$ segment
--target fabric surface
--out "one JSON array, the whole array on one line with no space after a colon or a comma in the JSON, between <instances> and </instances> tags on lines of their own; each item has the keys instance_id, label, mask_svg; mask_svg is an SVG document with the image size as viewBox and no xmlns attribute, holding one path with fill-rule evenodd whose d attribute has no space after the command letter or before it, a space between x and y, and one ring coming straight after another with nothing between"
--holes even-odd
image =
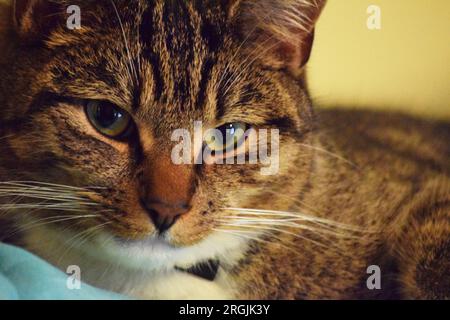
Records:
<instances>
[{"instance_id":1,"label":"fabric surface","mask_svg":"<svg viewBox=\"0 0 450 320\"><path fill-rule=\"evenodd\" d=\"M82 283L80 289L69 289L67 283L70 275L63 272L55 268L41 259L22 249L4 244L0 244L0 299L17 300L17 299L34 300L111 300L128 299L120 295L95 288L86 284Z\"/></svg>"}]
</instances>

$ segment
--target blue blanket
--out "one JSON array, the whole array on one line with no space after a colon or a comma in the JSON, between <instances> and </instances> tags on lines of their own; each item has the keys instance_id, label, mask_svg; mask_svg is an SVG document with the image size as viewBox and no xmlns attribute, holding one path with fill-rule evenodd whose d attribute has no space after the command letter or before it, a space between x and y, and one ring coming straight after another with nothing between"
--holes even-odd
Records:
<instances>
[{"instance_id":1,"label":"blue blanket","mask_svg":"<svg viewBox=\"0 0 450 320\"><path fill-rule=\"evenodd\" d=\"M79 289L68 284L68 279L71 275L65 273L55 268L39 258L22 249L0 243L0 299L9 299L46 300L50 299L61 300L110 300L127 299L117 294L94 288L86 284L82 283Z\"/></svg>"}]
</instances>

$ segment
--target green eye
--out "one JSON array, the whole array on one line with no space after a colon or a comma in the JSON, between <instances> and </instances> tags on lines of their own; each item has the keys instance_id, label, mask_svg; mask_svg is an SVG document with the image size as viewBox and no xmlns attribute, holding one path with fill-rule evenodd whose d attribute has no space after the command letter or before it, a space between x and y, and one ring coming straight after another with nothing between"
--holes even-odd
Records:
<instances>
[{"instance_id":1,"label":"green eye","mask_svg":"<svg viewBox=\"0 0 450 320\"><path fill-rule=\"evenodd\" d=\"M232 150L240 146L245 140L245 133L247 129L247 125L243 123L236 122L226 124L220 127L215 130L212 130L206 135L205 140L206 145L213 151L224 152Z\"/></svg>"},{"instance_id":2,"label":"green eye","mask_svg":"<svg viewBox=\"0 0 450 320\"><path fill-rule=\"evenodd\" d=\"M119 139L124 137L130 130L132 123L131 115L112 104L107 102L97 101L89 101L86 106L85 111L89 120L96 130L97 130L104 135L115 139Z\"/></svg>"}]
</instances>

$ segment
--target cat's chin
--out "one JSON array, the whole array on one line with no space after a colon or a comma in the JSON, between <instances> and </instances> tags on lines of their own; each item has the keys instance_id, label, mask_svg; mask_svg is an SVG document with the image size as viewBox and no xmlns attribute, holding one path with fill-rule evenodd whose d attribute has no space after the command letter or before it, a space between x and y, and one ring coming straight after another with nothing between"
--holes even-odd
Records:
<instances>
[{"instance_id":1,"label":"cat's chin","mask_svg":"<svg viewBox=\"0 0 450 320\"><path fill-rule=\"evenodd\" d=\"M237 237L229 234L214 232L203 239L192 245L182 246L173 243L168 235L162 236L158 236L152 235L145 239L132 241L119 238L114 238L101 248L95 245L90 248L94 254L98 249L110 259L121 262L124 266L134 269L145 271L156 272L161 271L163 272L170 271L177 267L189 267L199 262L211 259L218 259L224 264L233 264L243 256L247 246L247 241L241 237ZM101 235L96 242L98 244L104 243Z\"/></svg>"},{"instance_id":2,"label":"cat's chin","mask_svg":"<svg viewBox=\"0 0 450 320\"><path fill-rule=\"evenodd\" d=\"M101 233L90 240L78 243L71 243L70 239L74 236L68 231L50 227L35 228L23 236L27 248L64 270L70 265L78 265L88 272L93 268L97 272L104 272L103 268L107 268L112 265L118 269L150 274L171 272L178 267L188 267L209 259L218 259L223 266L232 265L242 258L247 248L247 240L227 233L214 232L194 245L182 247L173 245L169 236L151 236L142 240L128 240L119 238L106 233Z\"/></svg>"}]
</instances>

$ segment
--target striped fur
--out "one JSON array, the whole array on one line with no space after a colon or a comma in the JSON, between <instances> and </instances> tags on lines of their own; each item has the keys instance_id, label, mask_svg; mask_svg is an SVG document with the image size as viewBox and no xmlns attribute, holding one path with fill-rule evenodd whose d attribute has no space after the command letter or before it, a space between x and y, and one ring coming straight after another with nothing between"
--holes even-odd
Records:
<instances>
[{"instance_id":1,"label":"striped fur","mask_svg":"<svg viewBox=\"0 0 450 320\"><path fill-rule=\"evenodd\" d=\"M448 282L450 173L449 124L397 115L333 110L314 112L304 81L304 67L312 42L313 28L325 1L313 0L250 1L111 0L91 1L53 1L48 8L49 1L18 1L34 7L6 33L12 39L9 53L2 57L0 72L0 238L25 247L65 270L68 264L80 264L85 282L137 297L156 299L176 298L302 299L349 298L450 298ZM150 218L141 205L142 173L159 157L169 157L172 145L170 137L175 128L192 129L193 121L200 121L212 128L237 120L259 128L280 128L280 174L262 177L259 165L196 166L191 210L171 228L165 239L158 238ZM81 101L87 99L107 100L130 113L138 129L128 142L114 141L97 133L86 118ZM220 260L218 278L212 283L175 270L209 259ZM65 28L65 8L68 3L81 6L83 29L70 31ZM380 264L383 278L380 292L366 289L367 266ZM50 12L43 21L38 12Z\"/></svg>"}]
</instances>

